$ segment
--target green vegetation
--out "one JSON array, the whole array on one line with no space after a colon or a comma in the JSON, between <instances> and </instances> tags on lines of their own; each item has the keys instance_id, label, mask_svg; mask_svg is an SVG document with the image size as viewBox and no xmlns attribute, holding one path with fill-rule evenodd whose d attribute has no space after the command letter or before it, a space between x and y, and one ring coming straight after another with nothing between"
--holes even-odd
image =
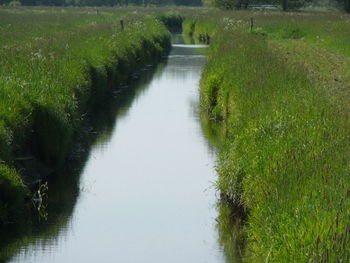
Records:
<instances>
[{"instance_id":1,"label":"green vegetation","mask_svg":"<svg viewBox=\"0 0 350 263\"><path fill-rule=\"evenodd\" d=\"M183 32L191 37L197 42L209 43L210 41L210 37L213 37L218 25L218 23L220 20L216 17L213 18L209 16L204 15L202 16L207 18L206 19L202 19L199 24L198 22L197 24L197 18L195 17L190 18L186 18L183 23Z\"/></svg>"},{"instance_id":2,"label":"green vegetation","mask_svg":"<svg viewBox=\"0 0 350 263\"><path fill-rule=\"evenodd\" d=\"M220 12L209 16L218 21L212 38L208 61L201 82L201 105L210 119L218 121L227 135L225 143L220 146L217 168L219 179L217 185L225 200L247 211L248 217L244 230L247 236L246 261L251 262L348 262L350 258L350 190L349 165L350 145L348 133L350 129L348 88L350 83L349 34L349 16L341 16L335 13L291 13L286 15L276 12L238 12L230 13ZM196 29L209 22L204 17L199 16L195 19L192 34L196 35ZM251 17L254 18L255 25L251 31ZM225 241L225 248L229 250L229 245Z\"/></svg>"},{"instance_id":3,"label":"green vegetation","mask_svg":"<svg viewBox=\"0 0 350 263\"><path fill-rule=\"evenodd\" d=\"M146 62L161 56L170 46L170 35L162 23L153 17L120 13L106 13L100 14L76 11L64 12L53 10L41 12L9 9L0 11L0 37L1 41L0 52L1 63L0 68L0 156L1 163L0 178L0 221L7 220L9 207L16 209L22 204L27 190L20 175L14 169L17 159L29 156L47 165L56 167L61 165L71 148L74 135L87 109L97 105L106 95L107 90L117 81L125 81L128 75ZM120 25L120 19L124 20L124 30Z\"/></svg>"},{"instance_id":4,"label":"green vegetation","mask_svg":"<svg viewBox=\"0 0 350 263\"><path fill-rule=\"evenodd\" d=\"M233 222L231 211L224 204L220 204L218 222L219 240L229 259L242 253L242 240L246 241L244 261L253 262L348 262L350 258L350 183L349 172L350 143L348 133L350 129L348 89L350 85L350 17L344 14L327 12L319 13L291 13L251 11L226 12L203 9L174 12L164 9L147 9L148 16L138 9L115 12L101 8L98 14L94 8L39 9L8 8L0 10L0 73L0 222L9 221L14 214L25 206L24 200L28 194L27 181L18 165L18 160L28 156L47 166L59 167L71 149L74 137L88 109L99 105L115 82L125 81L129 73L151 59L159 56L169 48L169 34L165 27L177 27L182 23L183 30L197 41L211 43L208 59L201 81L201 106L205 114L202 123L206 134L219 149L217 168L219 175L217 185L224 201L246 213L247 221L244 227L244 237L236 231L242 224L240 220ZM122 30L120 19L125 26Z\"/></svg>"},{"instance_id":5,"label":"green vegetation","mask_svg":"<svg viewBox=\"0 0 350 263\"><path fill-rule=\"evenodd\" d=\"M280 10L287 11L304 9L329 11L332 10L341 10L350 13L350 5L349 0L204 0L203 2L205 5L212 6L222 9L222 10L245 9L258 10L256 9L265 10Z\"/></svg>"},{"instance_id":6,"label":"green vegetation","mask_svg":"<svg viewBox=\"0 0 350 263\"><path fill-rule=\"evenodd\" d=\"M4 221L8 219L9 215L18 214L19 212L19 208L23 208L24 202L23 204L23 199L26 193L26 190L21 179L15 170L10 168L3 164L0 164L0 190L1 188L0 195L0 221Z\"/></svg>"},{"instance_id":7,"label":"green vegetation","mask_svg":"<svg viewBox=\"0 0 350 263\"><path fill-rule=\"evenodd\" d=\"M161 21L168 29L175 32L176 31L177 31L181 32L182 28L183 18L178 12L167 12L165 13L161 13L157 14L157 19Z\"/></svg>"},{"instance_id":8,"label":"green vegetation","mask_svg":"<svg viewBox=\"0 0 350 263\"><path fill-rule=\"evenodd\" d=\"M38 240L46 244L49 242L55 242L61 231L69 225L78 198L81 193L81 175L91 152L91 149L104 142L110 137L118 119L116 116L121 117L125 115L133 102L139 96L144 92L152 78L161 72L165 64L161 62L153 69L145 71L140 71L140 79L128 81L129 89L117 88L118 96L110 96L97 108L91 109L91 113L84 120L82 126L92 128L94 132L90 133L83 132L76 138L74 150L80 152L70 159L59 169L49 177L47 197L45 204L47 205L43 212L47 213L47 218L43 224L44 219L39 216L37 211L25 210L20 211L21 217L13 223L0 228L0 262L8 262L13 256L17 254L19 249L35 244Z\"/></svg>"},{"instance_id":9,"label":"green vegetation","mask_svg":"<svg viewBox=\"0 0 350 263\"><path fill-rule=\"evenodd\" d=\"M22 5L29 6L39 5L40 6L95 6L93 7L107 6L111 7L112 6L142 6L146 7L153 6L176 5L189 6L198 6L202 5L201 0L0 0L0 5L18 6Z\"/></svg>"}]
</instances>

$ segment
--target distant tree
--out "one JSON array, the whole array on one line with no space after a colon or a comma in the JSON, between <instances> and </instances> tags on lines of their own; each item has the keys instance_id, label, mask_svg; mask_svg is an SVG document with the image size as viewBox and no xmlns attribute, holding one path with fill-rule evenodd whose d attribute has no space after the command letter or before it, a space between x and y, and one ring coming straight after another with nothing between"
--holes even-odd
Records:
<instances>
[{"instance_id":1,"label":"distant tree","mask_svg":"<svg viewBox=\"0 0 350 263\"><path fill-rule=\"evenodd\" d=\"M283 11L287 11L288 9L288 0L282 0L281 2Z\"/></svg>"},{"instance_id":2,"label":"distant tree","mask_svg":"<svg viewBox=\"0 0 350 263\"><path fill-rule=\"evenodd\" d=\"M332 7L337 7L343 9L348 13L350 13L350 0L329 0L328 5ZM321 1L323 0L319 0L317 1Z\"/></svg>"},{"instance_id":3,"label":"distant tree","mask_svg":"<svg viewBox=\"0 0 350 263\"><path fill-rule=\"evenodd\" d=\"M17 6L21 6L22 5L20 1L16 0L13 0L9 2L8 5L13 7Z\"/></svg>"},{"instance_id":4,"label":"distant tree","mask_svg":"<svg viewBox=\"0 0 350 263\"><path fill-rule=\"evenodd\" d=\"M27 6L34 5L62 6L66 6L70 5L75 6L128 6L129 4L143 6L147 7L148 6L159 6L171 4L190 6L197 6L202 5L202 0L19 0L22 4ZM0 5L4 4L8 4L11 0L0 0Z\"/></svg>"},{"instance_id":5,"label":"distant tree","mask_svg":"<svg viewBox=\"0 0 350 263\"><path fill-rule=\"evenodd\" d=\"M35 5L37 4L36 0L21 0L22 5L30 6Z\"/></svg>"},{"instance_id":6,"label":"distant tree","mask_svg":"<svg viewBox=\"0 0 350 263\"><path fill-rule=\"evenodd\" d=\"M282 9L285 11L297 9L303 6L306 2L311 0L203 0L205 5L214 6L223 9L243 9L247 8L251 5L267 5L265 4L281 5ZM344 0L346 1L350 1L350 0Z\"/></svg>"},{"instance_id":7,"label":"distant tree","mask_svg":"<svg viewBox=\"0 0 350 263\"><path fill-rule=\"evenodd\" d=\"M205 4L217 7L223 9L230 10L234 9L238 9L246 7L249 5L249 0L206 0L205 3Z\"/></svg>"},{"instance_id":8,"label":"distant tree","mask_svg":"<svg viewBox=\"0 0 350 263\"><path fill-rule=\"evenodd\" d=\"M202 4L201 0L174 0L174 4L176 5L189 6L198 6L202 5Z\"/></svg>"},{"instance_id":9,"label":"distant tree","mask_svg":"<svg viewBox=\"0 0 350 263\"><path fill-rule=\"evenodd\" d=\"M344 8L347 13L350 13L350 0L344 0Z\"/></svg>"}]
</instances>

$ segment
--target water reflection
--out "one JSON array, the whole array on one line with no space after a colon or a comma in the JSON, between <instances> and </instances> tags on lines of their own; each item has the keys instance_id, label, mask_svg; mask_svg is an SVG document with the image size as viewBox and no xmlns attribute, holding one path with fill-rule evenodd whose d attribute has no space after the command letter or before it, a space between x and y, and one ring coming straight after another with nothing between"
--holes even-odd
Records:
<instances>
[{"instance_id":1,"label":"water reflection","mask_svg":"<svg viewBox=\"0 0 350 263\"><path fill-rule=\"evenodd\" d=\"M189 48L195 48L197 49L206 48L209 46L205 44L174 44L173 47Z\"/></svg>"},{"instance_id":2,"label":"water reflection","mask_svg":"<svg viewBox=\"0 0 350 263\"><path fill-rule=\"evenodd\" d=\"M227 263L240 263L244 257L244 245L246 236L243 230L246 217L246 212L239 207L236 207L222 195L217 198L216 208L218 213L216 220L216 226L218 233L218 242L224 253ZM228 136L227 123L213 120L207 113L198 111L197 113L200 119L203 136L206 138L208 150L216 153L224 146Z\"/></svg>"},{"instance_id":3,"label":"water reflection","mask_svg":"<svg viewBox=\"0 0 350 263\"><path fill-rule=\"evenodd\" d=\"M244 257L244 246L245 236L242 230L244 223L244 218L241 214L237 214L233 208L226 202L222 201L217 204L218 215L217 220L217 229L219 237L218 241L224 252L225 257L227 263L237 263L242 262L242 258Z\"/></svg>"},{"instance_id":4,"label":"water reflection","mask_svg":"<svg viewBox=\"0 0 350 263\"><path fill-rule=\"evenodd\" d=\"M80 181L80 176L85 166L91 151L96 145L102 145L108 141L116 124L117 120L125 117L131 104L148 86L153 77L159 75L162 71L166 63L166 59L164 59L157 66L149 65L140 72L136 72L132 80L113 89L103 104L100 105L88 114L75 147L68 161L64 167L48 179L48 196L46 212L47 214L47 220L43 220L35 211L27 211L25 215L16 222L0 229L0 262L7 262L16 254L21 253L25 259L33 252L34 248L46 251L53 250L53 252L62 241L72 229L72 224L74 211L80 192L89 191L85 186L81 186Z\"/></svg>"},{"instance_id":5,"label":"water reflection","mask_svg":"<svg viewBox=\"0 0 350 263\"><path fill-rule=\"evenodd\" d=\"M229 220L231 216L223 206L217 206L216 190L213 186L216 179L214 169L215 157L206 145L215 140L211 138L222 133L212 127L209 121L201 126L198 116L193 114L193 105L198 105L198 85L205 58L202 48L183 46L183 38L177 34L175 42L181 46L174 46L166 62L141 74L134 88L122 87L110 95L107 103L100 105L99 110L93 113L88 121L74 153L65 168L49 181L49 191L48 220L40 223L36 216L27 216L20 224L1 230L0 255L2 262L33 262L37 263L70 262L156 262L179 263L208 262L213 263L236 262L239 255L239 243L235 230L238 225Z\"/></svg>"},{"instance_id":6,"label":"water reflection","mask_svg":"<svg viewBox=\"0 0 350 263\"><path fill-rule=\"evenodd\" d=\"M223 122L219 122L211 119L209 115L205 112L200 112L198 113L201 124L203 135L206 139L208 146L211 151L216 152L225 142L227 138L227 131L226 124Z\"/></svg>"}]
</instances>

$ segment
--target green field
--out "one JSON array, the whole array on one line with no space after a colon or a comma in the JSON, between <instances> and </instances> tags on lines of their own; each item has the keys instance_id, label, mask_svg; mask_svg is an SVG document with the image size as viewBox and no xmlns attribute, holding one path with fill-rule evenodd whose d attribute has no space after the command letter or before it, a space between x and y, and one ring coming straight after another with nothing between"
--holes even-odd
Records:
<instances>
[{"instance_id":1,"label":"green field","mask_svg":"<svg viewBox=\"0 0 350 263\"><path fill-rule=\"evenodd\" d=\"M185 23L193 23L191 34L198 37L202 34L210 34L212 41L208 60L201 82L201 103L206 119L221 123L219 131L206 126L206 133L225 134L225 141L218 144L220 151L217 167L219 175L217 186L226 202L245 211L248 216L244 229L246 236L246 249L244 257L249 262L348 262L350 258L350 238L349 161L350 147L349 136L350 124L349 120L350 48L350 16L338 13L293 13L265 12L216 12L210 16L214 24L203 15ZM254 23L251 31L251 17Z\"/></svg>"}]
</instances>

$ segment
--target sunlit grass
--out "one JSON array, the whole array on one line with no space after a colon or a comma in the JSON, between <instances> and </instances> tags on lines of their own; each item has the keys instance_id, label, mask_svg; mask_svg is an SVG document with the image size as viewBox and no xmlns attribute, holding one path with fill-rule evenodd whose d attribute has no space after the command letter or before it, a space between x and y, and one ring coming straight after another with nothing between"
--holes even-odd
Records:
<instances>
[{"instance_id":1,"label":"sunlit grass","mask_svg":"<svg viewBox=\"0 0 350 263\"><path fill-rule=\"evenodd\" d=\"M349 17L338 14L310 14L300 13L283 15L276 12L239 13L215 13L211 17L217 16L221 23L216 27L209 54L209 60L205 68L201 82L201 106L214 119L225 122L228 133L225 145L220 147L217 169L219 174L218 189L232 202L245 208L250 213L245 228L247 235L247 262L348 262L350 258L350 211L349 192L350 188L349 167L350 148L349 135L349 98L345 97L349 86L349 68L340 67L348 64L349 48ZM254 17L254 28L250 30L250 17ZM196 26L201 24L204 17L198 16Z\"/></svg>"}]
</instances>

